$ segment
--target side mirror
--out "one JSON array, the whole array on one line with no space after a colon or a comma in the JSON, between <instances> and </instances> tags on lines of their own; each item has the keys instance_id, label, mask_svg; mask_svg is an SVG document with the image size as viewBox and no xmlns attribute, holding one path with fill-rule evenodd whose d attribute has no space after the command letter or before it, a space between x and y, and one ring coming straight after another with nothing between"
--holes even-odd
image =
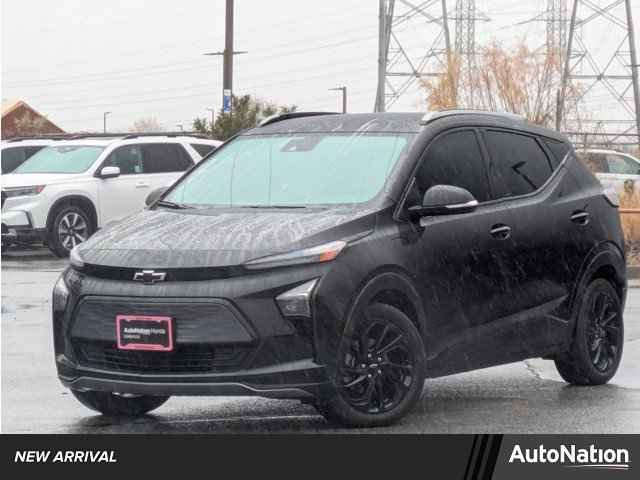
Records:
<instances>
[{"instance_id":1,"label":"side mirror","mask_svg":"<svg viewBox=\"0 0 640 480\"><path fill-rule=\"evenodd\" d=\"M108 166L103 168L100 172L99 177L103 179L114 178L119 177L121 174L120 168L115 166Z\"/></svg>"},{"instance_id":2,"label":"side mirror","mask_svg":"<svg viewBox=\"0 0 640 480\"><path fill-rule=\"evenodd\" d=\"M408 210L412 216L422 217L431 216L438 216L460 214L472 212L477 209L478 203L471 193L462 188L448 185L437 185L432 187L425 193L422 205L412 207Z\"/></svg>"},{"instance_id":3,"label":"side mirror","mask_svg":"<svg viewBox=\"0 0 640 480\"><path fill-rule=\"evenodd\" d=\"M149 206L155 203L168 189L168 187L161 187L157 189L156 189L149 193L150 194L146 197L145 202L146 206Z\"/></svg>"}]
</instances>

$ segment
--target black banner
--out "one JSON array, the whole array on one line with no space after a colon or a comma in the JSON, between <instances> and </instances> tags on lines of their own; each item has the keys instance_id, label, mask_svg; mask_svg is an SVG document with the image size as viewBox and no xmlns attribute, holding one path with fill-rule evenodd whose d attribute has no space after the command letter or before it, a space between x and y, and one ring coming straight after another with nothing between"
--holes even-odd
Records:
<instances>
[{"instance_id":1,"label":"black banner","mask_svg":"<svg viewBox=\"0 0 640 480\"><path fill-rule=\"evenodd\" d=\"M301 478L309 475L342 478L357 471L356 479L372 474L376 477L395 478L408 475L424 478L476 480L503 479L561 479L638 478L633 469L633 456L640 448L640 437L630 435L608 436L550 436L452 435L434 436L348 435L191 436L173 435L139 436L4 435L0 437L1 472L55 473L63 471L80 475L90 472L129 476L142 469L146 477L176 475L233 473L234 477L243 478L247 475L269 476L274 473L297 473Z\"/></svg>"}]
</instances>

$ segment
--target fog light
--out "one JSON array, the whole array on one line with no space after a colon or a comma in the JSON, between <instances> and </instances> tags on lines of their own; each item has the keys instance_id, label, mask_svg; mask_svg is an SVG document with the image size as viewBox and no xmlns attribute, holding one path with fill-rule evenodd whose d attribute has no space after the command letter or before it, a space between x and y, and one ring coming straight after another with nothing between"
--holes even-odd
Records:
<instances>
[{"instance_id":1,"label":"fog light","mask_svg":"<svg viewBox=\"0 0 640 480\"><path fill-rule=\"evenodd\" d=\"M66 308L69 296L69 291L64 279L64 272L59 278L55 285L53 291L52 300L53 312L63 312Z\"/></svg>"},{"instance_id":2,"label":"fog light","mask_svg":"<svg viewBox=\"0 0 640 480\"><path fill-rule=\"evenodd\" d=\"M314 279L296 287L276 297L276 301L280 309L283 316L288 317L311 317L311 312L310 301L311 295L317 283L318 279Z\"/></svg>"}]
</instances>

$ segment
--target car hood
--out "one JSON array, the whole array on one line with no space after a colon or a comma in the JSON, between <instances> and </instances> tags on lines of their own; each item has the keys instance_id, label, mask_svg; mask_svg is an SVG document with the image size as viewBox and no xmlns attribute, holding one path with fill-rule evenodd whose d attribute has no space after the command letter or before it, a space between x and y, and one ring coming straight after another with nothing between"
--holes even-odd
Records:
<instances>
[{"instance_id":1,"label":"car hood","mask_svg":"<svg viewBox=\"0 0 640 480\"><path fill-rule=\"evenodd\" d=\"M357 237L372 231L375 225L375 211L371 209L347 207L326 208L328 209L277 210L226 209L218 211L196 212L176 212L165 210L145 210L102 230L80 246L79 251L85 263L104 266L130 268L166 268L225 267L239 265L247 261L269 255L291 251L337 240Z\"/></svg>"},{"instance_id":2,"label":"car hood","mask_svg":"<svg viewBox=\"0 0 640 480\"><path fill-rule=\"evenodd\" d=\"M21 187L27 186L44 185L72 180L83 175L84 174L52 174L36 173L30 174L11 173L2 175L2 188Z\"/></svg>"}]
</instances>

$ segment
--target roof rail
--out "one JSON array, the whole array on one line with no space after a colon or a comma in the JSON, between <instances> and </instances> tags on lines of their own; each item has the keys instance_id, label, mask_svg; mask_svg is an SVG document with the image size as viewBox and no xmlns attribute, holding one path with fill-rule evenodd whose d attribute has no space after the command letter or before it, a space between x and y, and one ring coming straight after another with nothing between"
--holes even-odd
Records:
<instances>
[{"instance_id":1,"label":"roof rail","mask_svg":"<svg viewBox=\"0 0 640 480\"><path fill-rule=\"evenodd\" d=\"M420 125L426 125L436 120L450 116L469 114L490 116L499 118L508 119L514 121L527 123L527 119L523 115L507 112L490 111L479 109L447 109L427 113L423 118Z\"/></svg>"},{"instance_id":2,"label":"roof rail","mask_svg":"<svg viewBox=\"0 0 640 480\"><path fill-rule=\"evenodd\" d=\"M65 134L42 134L26 135L12 138L4 140L8 143L27 140L63 140L71 138L73 134L63 133Z\"/></svg>"},{"instance_id":3,"label":"roof rail","mask_svg":"<svg viewBox=\"0 0 640 480\"><path fill-rule=\"evenodd\" d=\"M179 132L137 132L115 133L85 133L75 134L69 137L70 140L98 138L117 138L125 140L143 137L189 137L207 139L211 139L211 138L197 132L185 132L181 131Z\"/></svg>"},{"instance_id":4,"label":"roof rail","mask_svg":"<svg viewBox=\"0 0 640 480\"><path fill-rule=\"evenodd\" d=\"M310 117L330 115L340 115L336 112L290 112L288 113L277 114L266 118L260 122L258 126L259 128L279 122L286 120L298 118Z\"/></svg>"}]
</instances>

